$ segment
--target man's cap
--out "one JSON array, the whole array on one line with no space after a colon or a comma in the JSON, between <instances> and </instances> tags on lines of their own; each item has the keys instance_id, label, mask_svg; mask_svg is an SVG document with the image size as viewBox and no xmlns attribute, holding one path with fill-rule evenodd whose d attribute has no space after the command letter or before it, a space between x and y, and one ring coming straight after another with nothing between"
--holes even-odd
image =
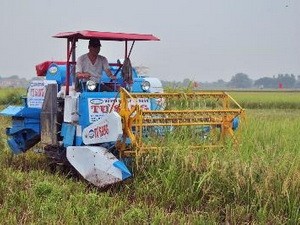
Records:
<instances>
[{"instance_id":1,"label":"man's cap","mask_svg":"<svg viewBox=\"0 0 300 225\"><path fill-rule=\"evenodd\" d=\"M97 47L101 46L100 40L98 39L90 39L89 42L89 46L93 47Z\"/></svg>"}]
</instances>

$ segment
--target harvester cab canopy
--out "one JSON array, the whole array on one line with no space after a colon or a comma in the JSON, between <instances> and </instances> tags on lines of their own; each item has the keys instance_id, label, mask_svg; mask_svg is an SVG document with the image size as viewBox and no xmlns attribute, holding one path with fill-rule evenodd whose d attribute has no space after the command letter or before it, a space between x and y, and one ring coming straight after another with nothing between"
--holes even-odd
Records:
<instances>
[{"instance_id":1,"label":"harvester cab canopy","mask_svg":"<svg viewBox=\"0 0 300 225\"><path fill-rule=\"evenodd\" d=\"M71 71L71 64L74 65L76 64L76 42L80 39L86 40L89 39L98 39L102 41L115 41L124 42L125 46L124 59L129 58L133 48L135 41L159 41L159 39L151 34L124 33L106 32L94 31L85 30L81 31L71 32L66 32L58 33L52 37L59 38L63 38L67 39L67 49L66 72L66 95L69 95L70 77L71 73L75 74L75 71ZM128 42L130 41L132 42L129 52L128 49Z\"/></svg>"}]
</instances>

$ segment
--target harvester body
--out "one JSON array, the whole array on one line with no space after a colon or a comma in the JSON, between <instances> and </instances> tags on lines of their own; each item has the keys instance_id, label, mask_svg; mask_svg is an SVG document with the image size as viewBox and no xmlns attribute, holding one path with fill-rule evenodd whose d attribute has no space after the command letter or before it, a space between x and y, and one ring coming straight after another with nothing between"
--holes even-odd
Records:
<instances>
[{"instance_id":1,"label":"harvester body","mask_svg":"<svg viewBox=\"0 0 300 225\"><path fill-rule=\"evenodd\" d=\"M130 64L130 55L135 41L155 41L160 40L152 35L115 33L88 31L61 33L53 37L67 39L67 62L45 62L36 66L38 76L44 79L34 80L29 85L23 106L9 106L0 112L4 116L12 117L12 127L5 129L8 136L8 145L15 154L25 152L39 142L45 154L55 162L68 164L75 168L86 180L97 186L102 187L124 180L132 175L125 163L131 158L136 158L149 151L163 146L148 145L146 140L150 135L157 135L162 136L166 133L175 131L179 127L194 127L198 132L198 143L192 147L197 147L220 145L227 135L232 137L236 143L234 132L238 125L238 118L245 112L226 92L204 92L164 93L160 79L142 76ZM94 85L76 80L75 71L76 62L75 57L76 42L81 39L89 39L96 38L106 41L121 41L125 43L125 53L124 62L110 63L110 69L117 77L116 81L111 81L104 72L100 82L110 87L113 91L103 91ZM216 134L217 138L207 141L208 134ZM128 42L133 42L129 52L128 50Z\"/></svg>"}]
</instances>

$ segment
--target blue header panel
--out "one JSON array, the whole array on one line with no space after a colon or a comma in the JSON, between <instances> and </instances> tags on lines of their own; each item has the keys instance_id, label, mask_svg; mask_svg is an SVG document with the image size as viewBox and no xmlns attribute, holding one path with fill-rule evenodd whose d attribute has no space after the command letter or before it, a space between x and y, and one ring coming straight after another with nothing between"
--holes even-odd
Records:
<instances>
[{"instance_id":1,"label":"blue header panel","mask_svg":"<svg viewBox=\"0 0 300 225\"><path fill-rule=\"evenodd\" d=\"M119 95L117 92L84 92L80 95L79 100L79 123L82 127L83 129L92 123L102 118L105 114L109 112L112 106L114 105L114 110L118 112L118 107L119 105L116 99L116 96L118 99Z\"/></svg>"}]
</instances>

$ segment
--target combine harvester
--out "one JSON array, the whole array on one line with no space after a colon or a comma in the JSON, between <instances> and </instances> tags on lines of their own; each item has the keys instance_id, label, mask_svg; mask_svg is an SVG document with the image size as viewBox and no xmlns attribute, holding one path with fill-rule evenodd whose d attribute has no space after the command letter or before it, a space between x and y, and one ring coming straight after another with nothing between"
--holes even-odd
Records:
<instances>
[{"instance_id":1,"label":"combine harvester","mask_svg":"<svg viewBox=\"0 0 300 225\"><path fill-rule=\"evenodd\" d=\"M121 181L133 175L127 166L128 158L137 160L142 154L164 146L155 145L149 139L158 136L162 139L167 133L179 132L183 129L187 129L196 141L191 142L191 147L196 148L219 146L223 144L226 136L230 137L237 142L234 132L238 127L239 119L245 111L225 92L202 92L164 93L160 80L156 78L146 77L139 74L136 69L131 67L130 56L135 42L142 41L160 41L155 36L147 34L135 34L87 31L59 33L53 37L58 38L63 38L67 40L67 62L45 62L36 66L38 76L45 78L31 81L23 106L9 106L0 112L2 116L12 117L12 126L6 129L8 144L14 154L24 153L38 143L43 147L43 152L56 163L72 166L88 181L97 186L102 187ZM112 82L104 72L100 82L111 87L114 91L106 92L99 90L93 81L83 82L75 79L76 51L76 44L79 40L96 38L102 41L112 41L125 42L125 53L124 62L110 63L111 69L118 79ZM79 91L74 87L79 83Z\"/></svg>"}]
</instances>

